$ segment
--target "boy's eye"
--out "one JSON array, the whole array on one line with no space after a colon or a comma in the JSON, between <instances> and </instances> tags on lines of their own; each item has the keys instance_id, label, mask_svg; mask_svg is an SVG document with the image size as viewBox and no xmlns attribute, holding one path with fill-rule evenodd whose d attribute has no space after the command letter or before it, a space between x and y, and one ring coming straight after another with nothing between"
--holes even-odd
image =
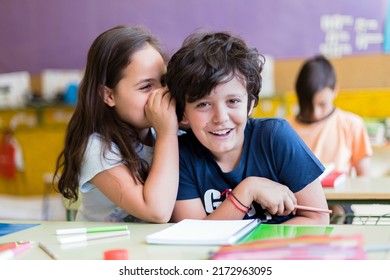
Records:
<instances>
[{"instance_id":1,"label":"boy's eye","mask_svg":"<svg viewBox=\"0 0 390 280\"><path fill-rule=\"evenodd\" d=\"M207 106L209 104L205 102L200 102L202 103L199 103L195 106L198 108L203 108Z\"/></svg>"},{"instance_id":2,"label":"boy's eye","mask_svg":"<svg viewBox=\"0 0 390 280\"><path fill-rule=\"evenodd\" d=\"M235 104L240 102L240 100L238 99L230 99L228 102L232 104Z\"/></svg>"}]
</instances>

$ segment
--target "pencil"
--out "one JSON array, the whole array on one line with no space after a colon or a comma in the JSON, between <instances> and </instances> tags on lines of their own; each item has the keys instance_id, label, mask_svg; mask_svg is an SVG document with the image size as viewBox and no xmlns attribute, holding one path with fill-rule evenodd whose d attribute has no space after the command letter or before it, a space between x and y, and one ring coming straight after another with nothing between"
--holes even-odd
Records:
<instances>
[{"instance_id":1,"label":"pencil","mask_svg":"<svg viewBox=\"0 0 390 280\"><path fill-rule=\"evenodd\" d=\"M57 260L59 259L57 255L50 249L42 243L40 241L38 244L39 248L40 248L48 255L52 258L52 259Z\"/></svg>"},{"instance_id":2,"label":"pencil","mask_svg":"<svg viewBox=\"0 0 390 280\"><path fill-rule=\"evenodd\" d=\"M328 214L332 213L332 210L320 208L306 206L300 205L295 205L296 210L297 209L309 211L319 212L326 213L330 213Z\"/></svg>"}]
</instances>

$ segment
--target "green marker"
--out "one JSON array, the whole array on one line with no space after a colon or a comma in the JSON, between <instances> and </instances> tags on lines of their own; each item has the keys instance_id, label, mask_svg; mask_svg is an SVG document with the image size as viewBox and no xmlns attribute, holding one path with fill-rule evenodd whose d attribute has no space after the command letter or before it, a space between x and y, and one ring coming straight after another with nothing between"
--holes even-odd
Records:
<instances>
[{"instance_id":1,"label":"green marker","mask_svg":"<svg viewBox=\"0 0 390 280\"><path fill-rule=\"evenodd\" d=\"M129 227L125 226L112 226L110 227L105 227L85 228L78 228L64 229L60 229L56 230L56 234L59 235L78 234L95 233L104 232L123 231L127 231Z\"/></svg>"}]
</instances>

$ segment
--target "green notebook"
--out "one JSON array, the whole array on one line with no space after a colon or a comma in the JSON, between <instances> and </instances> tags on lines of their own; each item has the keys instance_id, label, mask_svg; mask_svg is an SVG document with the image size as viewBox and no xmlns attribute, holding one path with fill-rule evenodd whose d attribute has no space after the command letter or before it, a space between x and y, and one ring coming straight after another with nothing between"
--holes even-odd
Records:
<instances>
[{"instance_id":1,"label":"green notebook","mask_svg":"<svg viewBox=\"0 0 390 280\"><path fill-rule=\"evenodd\" d=\"M298 237L304 235L328 235L332 232L333 228L332 226L313 226L291 225L285 225L277 224L279 225L271 224L260 224L253 230L239 241L238 244L240 244L254 241L274 239L277 238L289 238Z\"/></svg>"}]
</instances>

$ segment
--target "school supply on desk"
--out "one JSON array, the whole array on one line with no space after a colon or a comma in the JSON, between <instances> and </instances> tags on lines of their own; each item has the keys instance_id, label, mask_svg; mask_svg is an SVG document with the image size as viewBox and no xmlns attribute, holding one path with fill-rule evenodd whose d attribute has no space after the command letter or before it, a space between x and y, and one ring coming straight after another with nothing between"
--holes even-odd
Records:
<instances>
[{"instance_id":1,"label":"school supply on desk","mask_svg":"<svg viewBox=\"0 0 390 280\"><path fill-rule=\"evenodd\" d=\"M39 248L40 248L49 256L53 259L56 260L60 258L48 247L41 242L38 243Z\"/></svg>"},{"instance_id":2,"label":"school supply on desk","mask_svg":"<svg viewBox=\"0 0 390 280\"><path fill-rule=\"evenodd\" d=\"M23 230L40 225L38 224L22 224L14 223L16 224L6 223L0 223L0 237Z\"/></svg>"},{"instance_id":3,"label":"school supply on desk","mask_svg":"<svg viewBox=\"0 0 390 280\"><path fill-rule=\"evenodd\" d=\"M56 234L58 235L77 234L92 233L109 232L120 231L124 231L128 230L128 227L126 226L113 226L109 227L105 227L85 228L78 228L60 229L56 230Z\"/></svg>"},{"instance_id":4,"label":"school supply on desk","mask_svg":"<svg viewBox=\"0 0 390 280\"><path fill-rule=\"evenodd\" d=\"M256 241L234 245L220 247L213 255L210 259L217 260L355 260L357 259L362 260L367 259L366 253L364 249L363 239L363 235L340 235L336 236L322 235L303 235L303 236L291 238L284 238Z\"/></svg>"},{"instance_id":5,"label":"school supply on desk","mask_svg":"<svg viewBox=\"0 0 390 280\"><path fill-rule=\"evenodd\" d=\"M0 252L19 247L25 243L29 243L27 242L15 241L17 242L11 242L0 244Z\"/></svg>"},{"instance_id":6,"label":"school supply on desk","mask_svg":"<svg viewBox=\"0 0 390 280\"><path fill-rule=\"evenodd\" d=\"M106 260L128 260L129 258L129 254L128 250L124 249L112 249L114 250L110 250L104 251L103 255L103 259Z\"/></svg>"},{"instance_id":7,"label":"school supply on desk","mask_svg":"<svg viewBox=\"0 0 390 280\"><path fill-rule=\"evenodd\" d=\"M10 242L12 243L8 243L0 244L0 252L11 249L15 248L19 246L19 243L17 242Z\"/></svg>"},{"instance_id":8,"label":"school supply on desk","mask_svg":"<svg viewBox=\"0 0 390 280\"><path fill-rule=\"evenodd\" d=\"M3 250L5 251L0 252L0 260L4 260L11 259L18 254L24 251L30 247L31 246L31 242L24 242L26 243L22 243L18 246L11 249Z\"/></svg>"},{"instance_id":9,"label":"school supply on desk","mask_svg":"<svg viewBox=\"0 0 390 280\"><path fill-rule=\"evenodd\" d=\"M335 170L335 164L331 162L329 163L325 163L324 165L325 169L321 175L319 177L320 181L329 175L329 174Z\"/></svg>"},{"instance_id":10,"label":"school supply on desk","mask_svg":"<svg viewBox=\"0 0 390 280\"><path fill-rule=\"evenodd\" d=\"M347 176L345 173L336 171L333 171L321 180L321 183L323 187L337 187L339 186L346 181L347 177Z\"/></svg>"},{"instance_id":11,"label":"school supply on desk","mask_svg":"<svg viewBox=\"0 0 390 280\"><path fill-rule=\"evenodd\" d=\"M234 244L261 223L260 219L238 220L205 220L185 219L167 228L152 234L146 236L146 242L150 244L190 245L217 245Z\"/></svg>"},{"instance_id":12,"label":"school supply on desk","mask_svg":"<svg viewBox=\"0 0 390 280\"><path fill-rule=\"evenodd\" d=\"M313 226L309 225L305 226L301 225L275 224L264 224L264 223L252 230L252 231L238 242L238 244L251 242L263 240L278 239L293 238L302 236L307 235L330 235L333 230L333 226Z\"/></svg>"},{"instance_id":13,"label":"school supply on desk","mask_svg":"<svg viewBox=\"0 0 390 280\"><path fill-rule=\"evenodd\" d=\"M129 230L123 230L119 231L106 232L94 233L80 234L74 235L70 235L63 237L57 237L59 243L64 244L74 243L79 242L83 242L91 240L107 238L115 237L120 236L127 236L131 233L130 232Z\"/></svg>"}]
</instances>

